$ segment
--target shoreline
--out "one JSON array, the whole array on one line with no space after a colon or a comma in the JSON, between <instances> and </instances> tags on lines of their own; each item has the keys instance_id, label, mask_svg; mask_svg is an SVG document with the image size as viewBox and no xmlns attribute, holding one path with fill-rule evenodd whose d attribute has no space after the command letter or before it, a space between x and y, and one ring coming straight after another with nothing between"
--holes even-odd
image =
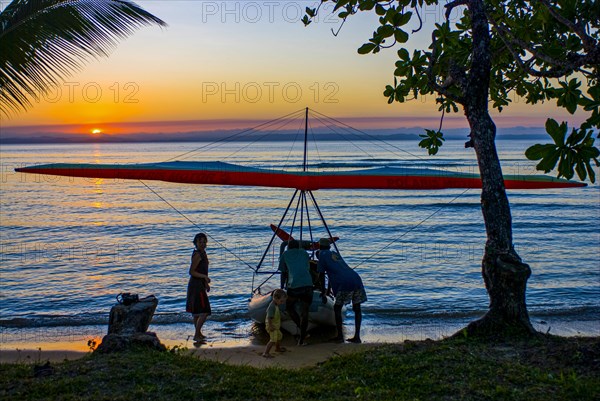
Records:
<instances>
[{"instance_id":1,"label":"shoreline","mask_svg":"<svg viewBox=\"0 0 600 401\"><path fill-rule=\"evenodd\" d=\"M201 359L230 365L258 367L256 368L279 367L293 369L317 365L337 355L342 355L383 345L383 342L364 343L360 344L327 342L322 335L314 334L308 339L312 342L307 346L296 346L293 335L285 334L282 342L285 352L272 352L273 358L267 358L261 357L267 343L258 339L231 339L227 341L220 339L207 339L206 343L184 345L170 341L162 341L168 348L175 349L180 346L182 352ZM21 343L22 348L15 343L8 347L4 343L0 349L0 364L22 363L36 365L40 365L47 362L56 363L79 359L91 354L91 350L86 343L83 347L80 342L57 342L34 348L29 344Z\"/></svg>"},{"instance_id":2,"label":"shoreline","mask_svg":"<svg viewBox=\"0 0 600 401\"><path fill-rule=\"evenodd\" d=\"M270 359L263 358L261 355L268 340L262 332L249 322L233 328L220 322L211 321L206 324L207 343L196 347L191 340L191 325L186 323L166 325L151 325L148 331L155 332L163 344L172 349L186 349L191 354L203 359L230 364L259 367L278 366L288 368L297 368L307 366L313 366L334 356L387 344L398 344L407 341L440 340L453 334L467 324L470 320L450 322L434 321L426 324L398 325L391 324L363 325L362 336L363 344L341 344L329 343L325 340L331 336L331 332L312 332L308 347L296 347L293 336L286 333L282 345L290 351L279 354L274 353L275 357ZM0 332L0 364L13 363L26 363L39 364L48 361L55 363L82 358L92 351L87 341L95 341L98 345L106 333L106 325L75 327L56 327L9 329L3 328ZM600 337L600 320L559 320L532 318L532 323L538 331L564 337ZM345 325L346 338L353 331L353 325Z\"/></svg>"}]
</instances>

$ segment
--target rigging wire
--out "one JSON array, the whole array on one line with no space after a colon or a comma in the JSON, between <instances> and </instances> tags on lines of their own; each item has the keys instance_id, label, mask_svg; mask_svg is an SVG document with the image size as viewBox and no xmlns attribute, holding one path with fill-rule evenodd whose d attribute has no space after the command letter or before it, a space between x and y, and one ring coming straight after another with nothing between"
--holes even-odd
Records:
<instances>
[{"instance_id":1,"label":"rigging wire","mask_svg":"<svg viewBox=\"0 0 600 401\"><path fill-rule=\"evenodd\" d=\"M140 180L137 180L142 184L149 190L153 193L160 199L173 209L176 212L198 229L201 230L199 226L180 211L163 197L155 191L144 182ZM215 238L208 233L205 234L219 246L232 255L241 262L251 269L254 270L252 266L240 258L240 257L230 250Z\"/></svg>"},{"instance_id":2,"label":"rigging wire","mask_svg":"<svg viewBox=\"0 0 600 401\"><path fill-rule=\"evenodd\" d=\"M316 115L318 115L342 125L351 131L355 131L372 139L372 143L377 144L379 141L399 151L407 154L413 157L415 157L421 160L426 160L426 159L405 150L391 143L366 132L362 131L334 118L328 116L318 112L314 110L311 111ZM396 152L390 152L394 154L399 156Z\"/></svg>"},{"instance_id":3,"label":"rigging wire","mask_svg":"<svg viewBox=\"0 0 600 401\"><path fill-rule=\"evenodd\" d=\"M390 246L398 241L412 231L417 228L435 215L442 210L462 196L472 188L467 188L461 193L435 211L420 222L409 229L391 241L386 245L379 250L368 257L352 268L356 269L364 263L373 258L386 249L390 247Z\"/></svg>"},{"instance_id":4,"label":"rigging wire","mask_svg":"<svg viewBox=\"0 0 600 401\"><path fill-rule=\"evenodd\" d=\"M305 112L305 109L302 109L283 116L276 119L265 122L237 133L218 140L209 143L205 145L181 154L171 158L164 161L167 162L175 160L207 148L216 144L227 141L239 136L255 130L261 127L266 126L277 121L282 120L289 117L301 112Z\"/></svg>"},{"instance_id":5,"label":"rigging wire","mask_svg":"<svg viewBox=\"0 0 600 401\"><path fill-rule=\"evenodd\" d=\"M250 142L245 146L244 146L230 154L224 157L224 159L228 159L259 141L270 135L274 134L278 130L282 130L286 125L290 124L296 120L297 119L287 119L282 121L282 125L272 129L272 130L267 131L264 135L260 136L257 137L254 141Z\"/></svg>"},{"instance_id":6,"label":"rigging wire","mask_svg":"<svg viewBox=\"0 0 600 401\"><path fill-rule=\"evenodd\" d=\"M309 124L309 129L311 133L311 137L312 137L315 150L317 154L317 155L316 159L320 162L318 163L323 163L323 161L321 157L317 143L316 136L312 126L309 119L308 126Z\"/></svg>"},{"instance_id":7,"label":"rigging wire","mask_svg":"<svg viewBox=\"0 0 600 401\"><path fill-rule=\"evenodd\" d=\"M300 124L297 131L289 151L287 156L283 165L285 167L284 168L290 165L290 161L294 148L299 137L301 132L302 126L302 124Z\"/></svg>"},{"instance_id":8,"label":"rigging wire","mask_svg":"<svg viewBox=\"0 0 600 401\"><path fill-rule=\"evenodd\" d=\"M339 136L344 140L348 142L357 149L369 157L373 158L373 155L370 154L355 143L352 141L348 140L347 136L344 135L334 130L332 126L327 124L327 120L323 120L321 117L315 116L314 117L315 119L319 121L326 127L335 134ZM345 129L341 127L340 127L335 127L343 130ZM358 134L354 134L350 133L353 135L357 135Z\"/></svg>"}]
</instances>

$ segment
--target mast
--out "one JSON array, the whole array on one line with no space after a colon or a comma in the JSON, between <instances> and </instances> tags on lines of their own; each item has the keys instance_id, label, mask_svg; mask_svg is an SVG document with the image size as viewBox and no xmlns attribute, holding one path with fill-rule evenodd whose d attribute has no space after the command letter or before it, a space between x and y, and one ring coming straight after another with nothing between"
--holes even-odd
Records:
<instances>
[{"instance_id":1,"label":"mast","mask_svg":"<svg viewBox=\"0 0 600 401\"><path fill-rule=\"evenodd\" d=\"M307 157L308 125L308 113L309 109L306 106L305 113L305 124L304 141L303 164L303 172L307 172ZM306 203L306 191L302 190L300 196L300 200L302 203L300 207L301 208L300 231L300 241L304 240L303 239L303 228L304 206ZM310 230L310 225L309 228Z\"/></svg>"},{"instance_id":2,"label":"mast","mask_svg":"<svg viewBox=\"0 0 600 401\"><path fill-rule=\"evenodd\" d=\"M304 145L304 152L303 167L303 171L305 172L307 168L307 137L308 117L308 111L309 111L308 107L306 107L305 114L305 126Z\"/></svg>"}]
</instances>

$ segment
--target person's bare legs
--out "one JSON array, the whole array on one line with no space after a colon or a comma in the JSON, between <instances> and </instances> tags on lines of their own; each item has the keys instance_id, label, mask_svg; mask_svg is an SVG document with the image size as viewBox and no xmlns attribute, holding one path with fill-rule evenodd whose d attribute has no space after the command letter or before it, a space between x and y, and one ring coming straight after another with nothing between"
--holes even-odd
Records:
<instances>
[{"instance_id":1,"label":"person's bare legs","mask_svg":"<svg viewBox=\"0 0 600 401\"><path fill-rule=\"evenodd\" d=\"M343 305L339 304L340 305L336 304L334 306L334 313L336 328L337 333L335 337L331 338L330 341L337 342L343 342L344 340L343 336L342 315L342 311Z\"/></svg>"},{"instance_id":2,"label":"person's bare legs","mask_svg":"<svg viewBox=\"0 0 600 401\"><path fill-rule=\"evenodd\" d=\"M273 357L270 353L272 346L273 348L274 342L270 341L267 344L266 348L262 355L263 357L267 358L271 358Z\"/></svg>"},{"instance_id":3,"label":"person's bare legs","mask_svg":"<svg viewBox=\"0 0 600 401\"><path fill-rule=\"evenodd\" d=\"M307 332L308 326L308 318L310 305L303 301L300 302L301 305L300 328L300 338L298 344L299 345L306 345L305 339L306 339Z\"/></svg>"},{"instance_id":4,"label":"person's bare legs","mask_svg":"<svg viewBox=\"0 0 600 401\"><path fill-rule=\"evenodd\" d=\"M358 303L352 305L354 314L355 316L355 332L354 337L347 340L348 342L357 343L361 343L360 333L362 320L362 316L361 305Z\"/></svg>"},{"instance_id":5,"label":"person's bare legs","mask_svg":"<svg viewBox=\"0 0 600 401\"><path fill-rule=\"evenodd\" d=\"M294 323L295 323L299 330L301 330L301 319L296 310L296 303L299 301L295 298L293 298L289 296L288 297L286 304L286 309L288 314Z\"/></svg>"},{"instance_id":6,"label":"person's bare legs","mask_svg":"<svg viewBox=\"0 0 600 401\"><path fill-rule=\"evenodd\" d=\"M206 320L207 320L208 314L204 313L202 314L194 315L194 319L195 331L194 340L196 341L200 341L205 338L205 337L202 332L202 328Z\"/></svg>"}]
</instances>

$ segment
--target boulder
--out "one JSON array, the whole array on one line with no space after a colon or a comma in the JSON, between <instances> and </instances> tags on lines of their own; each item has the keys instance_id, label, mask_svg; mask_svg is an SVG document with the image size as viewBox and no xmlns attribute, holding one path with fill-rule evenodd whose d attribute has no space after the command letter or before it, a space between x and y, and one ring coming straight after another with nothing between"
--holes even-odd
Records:
<instances>
[{"instance_id":1,"label":"boulder","mask_svg":"<svg viewBox=\"0 0 600 401\"><path fill-rule=\"evenodd\" d=\"M122 352L134 347L143 347L153 349L160 351L166 351L166 346L162 344L156 334L152 332L148 332L144 333L135 333L130 335L108 334L102 339L102 342L95 351L95 352L107 354L108 353Z\"/></svg>"},{"instance_id":2,"label":"boulder","mask_svg":"<svg viewBox=\"0 0 600 401\"><path fill-rule=\"evenodd\" d=\"M152 318L158 304L158 299L152 295L141 299L139 301L129 305L117 304L112 307L110 312L108 330L108 334L131 335L135 333L145 333L150 325Z\"/></svg>"},{"instance_id":3,"label":"boulder","mask_svg":"<svg viewBox=\"0 0 600 401\"><path fill-rule=\"evenodd\" d=\"M129 305L117 304L112 307L109 318L108 333L103 339L95 352L104 353L121 352L135 346L147 347L161 351L165 351L166 347L162 344L155 333L147 331L152 319L158 303L158 299L152 295L141 299L139 301Z\"/></svg>"}]
</instances>

